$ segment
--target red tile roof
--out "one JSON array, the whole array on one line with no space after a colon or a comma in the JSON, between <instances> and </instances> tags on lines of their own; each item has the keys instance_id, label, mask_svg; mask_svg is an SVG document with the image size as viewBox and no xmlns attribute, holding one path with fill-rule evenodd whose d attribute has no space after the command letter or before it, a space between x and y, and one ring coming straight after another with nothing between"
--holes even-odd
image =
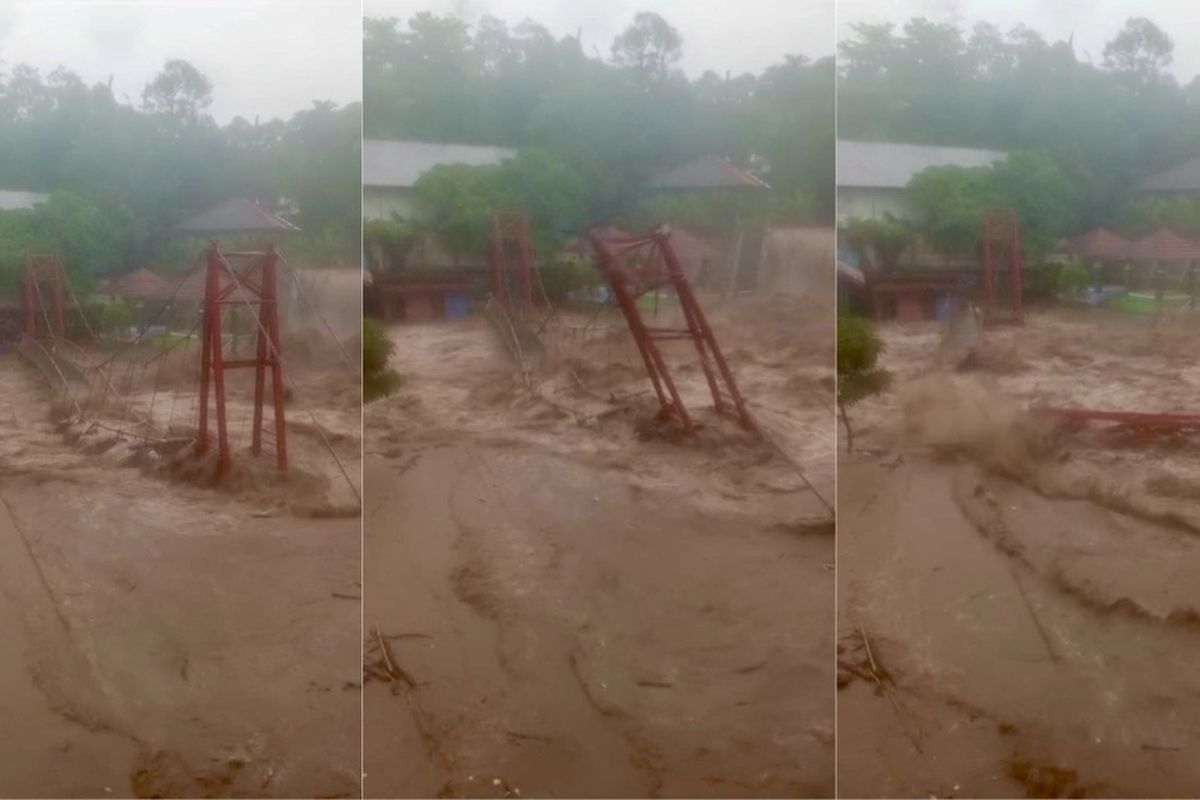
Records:
<instances>
[{"instance_id":1,"label":"red tile roof","mask_svg":"<svg viewBox=\"0 0 1200 800\"><path fill-rule=\"evenodd\" d=\"M1086 258L1105 259L1123 259L1130 245L1129 241L1112 231L1104 227L1098 227L1083 234L1069 238L1066 242L1065 248L1067 252Z\"/></svg>"},{"instance_id":2,"label":"red tile roof","mask_svg":"<svg viewBox=\"0 0 1200 800\"><path fill-rule=\"evenodd\" d=\"M172 287L168 281L157 274L145 268L140 268L124 273L111 279L104 288L105 293L111 295L142 300L147 299L161 299L169 295Z\"/></svg>"},{"instance_id":3,"label":"red tile roof","mask_svg":"<svg viewBox=\"0 0 1200 800\"><path fill-rule=\"evenodd\" d=\"M1130 243L1124 253L1124 257L1130 260L1148 262L1156 261L1173 262L1200 261L1200 242L1186 237L1164 226Z\"/></svg>"}]
</instances>

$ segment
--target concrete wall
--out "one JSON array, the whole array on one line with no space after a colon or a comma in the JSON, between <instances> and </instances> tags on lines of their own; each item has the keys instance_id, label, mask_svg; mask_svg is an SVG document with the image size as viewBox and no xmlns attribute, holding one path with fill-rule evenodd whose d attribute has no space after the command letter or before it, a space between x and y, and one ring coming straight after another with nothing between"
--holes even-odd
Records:
<instances>
[{"instance_id":1,"label":"concrete wall","mask_svg":"<svg viewBox=\"0 0 1200 800\"><path fill-rule=\"evenodd\" d=\"M370 220L382 219L389 220L395 215L407 218L415 217L416 211L415 196L413 190L408 188L364 186L363 191L362 213L365 219Z\"/></svg>"},{"instance_id":2,"label":"concrete wall","mask_svg":"<svg viewBox=\"0 0 1200 800\"><path fill-rule=\"evenodd\" d=\"M344 337L356 334L360 326L363 285L362 271L355 269L333 269L308 268L295 270L296 278L303 288L298 288L290 275L280 275L281 289L285 292L287 305L283 324L287 331L311 329L324 332L321 322L311 310L314 306L337 336Z\"/></svg>"},{"instance_id":3,"label":"concrete wall","mask_svg":"<svg viewBox=\"0 0 1200 800\"><path fill-rule=\"evenodd\" d=\"M902 199L902 189L863 188L857 187L839 187L837 199L837 219L839 223L844 223L851 219L884 219L887 213L902 219L906 213Z\"/></svg>"},{"instance_id":4,"label":"concrete wall","mask_svg":"<svg viewBox=\"0 0 1200 800\"><path fill-rule=\"evenodd\" d=\"M836 261L835 251L836 235L834 227L775 227L767 231L764 244L764 259L760 269L760 291L780 291L827 299L831 305L834 300Z\"/></svg>"}]
</instances>

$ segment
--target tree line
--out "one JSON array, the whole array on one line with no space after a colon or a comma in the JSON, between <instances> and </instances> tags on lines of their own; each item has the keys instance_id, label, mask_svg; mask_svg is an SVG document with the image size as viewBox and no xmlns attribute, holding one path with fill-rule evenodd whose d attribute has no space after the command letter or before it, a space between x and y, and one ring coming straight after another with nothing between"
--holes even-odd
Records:
<instances>
[{"instance_id":1,"label":"tree line","mask_svg":"<svg viewBox=\"0 0 1200 800\"><path fill-rule=\"evenodd\" d=\"M357 262L360 210L361 106L319 102L285 120L252 121L239 117L221 126L209 114L213 88L208 78L186 61L172 60L146 85L139 102L117 98L108 83L91 84L62 66L47 74L24 64L0 74L0 188L50 193L50 201L32 210L0 210L0 284L11 285L18 274L25 250L59 251L73 277L83 282L133 266L178 268L199 246L171 234L171 228L188 217L232 197L244 196L285 211L302 230L280 244L298 260Z\"/></svg>"},{"instance_id":2,"label":"tree line","mask_svg":"<svg viewBox=\"0 0 1200 800\"><path fill-rule=\"evenodd\" d=\"M1175 46L1169 35L1146 18L1130 18L1097 55L1079 53L1072 40L1050 41L1024 24L1006 32L983 21L968 29L915 17L902 25L857 23L839 47L838 106L839 137L846 139L976 147L1010 151L1012 164L983 170L936 169L915 179L907 192L915 229L947 252L969 250L981 207L998 202L1017 208L1034 250L1044 249L1055 237L1105 223L1134 233L1165 222L1200 236L1200 205L1195 198L1151 199L1133 192L1139 180L1200 153L1200 75L1182 83L1171 74Z\"/></svg>"},{"instance_id":3,"label":"tree line","mask_svg":"<svg viewBox=\"0 0 1200 800\"><path fill-rule=\"evenodd\" d=\"M676 67L686 44L677 30L658 14L641 12L614 41L607 55L585 49L580 36L558 36L528 18L515 26L489 16L472 25L454 15L417 14L408 19L366 19L364 49L364 125L366 137L513 147L525 152L521 164L506 169L444 168L430 171L418 186L418 202L427 210L431 226L454 241L479 232L480 214L499 196L523 207L536 199L521 187L536 187L561 201L558 205L540 204L534 222L544 232L561 232L588 222L651 214L665 209L692 222L720 222L729 207L703 198L647 200L643 185L653 175L696 156L716 153L760 174L774 187L769 196L742 201L744 214L793 221L832 220L834 209L834 59L812 61L796 53L758 74L719 75L711 71L691 80ZM469 211L458 215L445 200L456 196Z\"/></svg>"}]
</instances>

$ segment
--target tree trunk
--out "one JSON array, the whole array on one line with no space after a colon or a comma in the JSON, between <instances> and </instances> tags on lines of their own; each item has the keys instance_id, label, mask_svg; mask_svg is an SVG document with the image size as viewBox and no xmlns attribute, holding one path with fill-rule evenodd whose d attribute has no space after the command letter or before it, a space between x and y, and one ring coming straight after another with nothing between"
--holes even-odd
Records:
<instances>
[{"instance_id":1,"label":"tree trunk","mask_svg":"<svg viewBox=\"0 0 1200 800\"><path fill-rule=\"evenodd\" d=\"M852 452L853 442L853 433L846 410L845 403L838 402L839 415L847 435L846 442L848 454Z\"/></svg>"}]
</instances>

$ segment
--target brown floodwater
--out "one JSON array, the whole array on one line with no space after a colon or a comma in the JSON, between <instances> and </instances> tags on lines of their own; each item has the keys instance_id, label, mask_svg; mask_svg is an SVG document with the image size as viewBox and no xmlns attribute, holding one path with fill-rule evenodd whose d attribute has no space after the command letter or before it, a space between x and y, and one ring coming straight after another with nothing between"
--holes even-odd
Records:
<instances>
[{"instance_id":1,"label":"brown floodwater","mask_svg":"<svg viewBox=\"0 0 1200 800\"><path fill-rule=\"evenodd\" d=\"M296 516L263 492L244 495L179 482L115 461L120 447L93 454L67 442L50 413L53 397L36 372L11 355L0 360L0 627L6 635L0 665L6 758L0 766L0 796L358 796L360 695L359 526L356 515L324 520Z\"/></svg>"},{"instance_id":2,"label":"brown floodwater","mask_svg":"<svg viewBox=\"0 0 1200 800\"><path fill-rule=\"evenodd\" d=\"M646 426L648 384L619 321L566 318L546 327L547 352L526 386L482 320L393 328L394 362L404 382L399 393L369 406L366 413L365 606L367 681L365 688L365 784L367 796L831 796L833 788L833 541L830 515L790 464L770 445L705 412L703 378L682 351L672 353L687 399L707 426L692 438ZM731 329L726 349L746 395L763 408L773 435L814 486L832 496L831 344L788 335L777 320L822 327L823 322L759 302L713 314L764 320Z\"/></svg>"}]
</instances>

